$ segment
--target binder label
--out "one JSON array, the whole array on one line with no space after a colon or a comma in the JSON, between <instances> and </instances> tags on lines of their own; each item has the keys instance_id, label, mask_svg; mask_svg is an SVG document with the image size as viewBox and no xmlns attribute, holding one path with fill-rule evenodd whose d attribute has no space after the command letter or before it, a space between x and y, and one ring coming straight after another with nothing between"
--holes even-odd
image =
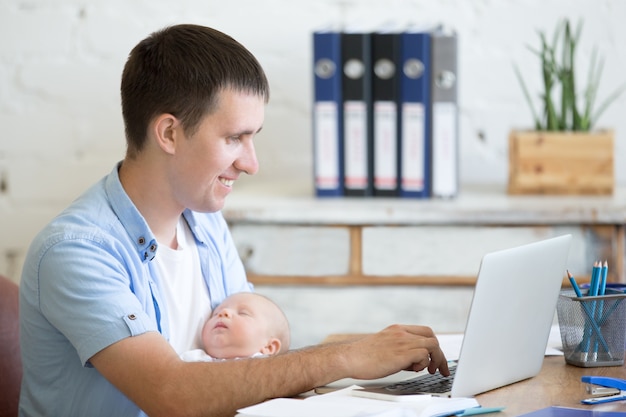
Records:
<instances>
[{"instance_id":1,"label":"binder label","mask_svg":"<svg viewBox=\"0 0 626 417\"><path fill-rule=\"evenodd\" d=\"M362 189L367 186L367 170L368 166L367 153L367 112L366 103L362 101L346 101L344 104L344 126L345 184L347 188Z\"/></svg>"},{"instance_id":2,"label":"binder label","mask_svg":"<svg viewBox=\"0 0 626 417\"><path fill-rule=\"evenodd\" d=\"M319 189L336 189L339 185L339 159L337 126L339 122L338 118L337 103L329 101L321 101L315 103L314 114L315 118L314 123L316 139L315 143L317 147L315 150L315 175L316 187Z\"/></svg>"},{"instance_id":3,"label":"binder label","mask_svg":"<svg viewBox=\"0 0 626 417\"><path fill-rule=\"evenodd\" d=\"M373 115L374 119L374 184L377 189L393 189L397 188L397 125L397 107L395 102L391 101L378 101L374 103Z\"/></svg>"},{"instance_id":4,"label":"binder label","mask_svg":"<svg viewBox=\"0 0 626 417\"><path fill-rule=\"evenodd\" d=\"M438 196L449 197L456 195L457 191L457 179L456 118L457 111L455 102L438 102L433 104L433 183L433 194Z\"/></svg>"},{"instance_id":5,"label":"binder label","mask_svg":"<svg viewBox=\"0 0 626 417\"><path fill-rule=\"evenodd\" d=\"M404 103L402 106L402 126L401 130L402 134L401 165L401 180L402 188L407 191L422 191L424 188L424 176L425 168L424 163L425 157L424 153L425 145L425 111L423 103Z\"/></svg>"}]
</instances>

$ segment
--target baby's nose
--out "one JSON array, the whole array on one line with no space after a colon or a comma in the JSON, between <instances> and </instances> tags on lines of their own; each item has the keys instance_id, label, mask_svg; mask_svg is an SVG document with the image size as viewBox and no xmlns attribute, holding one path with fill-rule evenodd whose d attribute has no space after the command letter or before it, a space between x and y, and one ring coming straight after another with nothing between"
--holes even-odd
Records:
<instances>
[{"instance_id":1,"label":"baby's nose","mask_svg":"<svg viewBox=\"0 0 626 417\"><path fill-rule=\"evenodd\" d=\"M232 314L231 313L229 309L223 309L219 312L218 317L231 317Z\"/></svg>"}]
</instances>

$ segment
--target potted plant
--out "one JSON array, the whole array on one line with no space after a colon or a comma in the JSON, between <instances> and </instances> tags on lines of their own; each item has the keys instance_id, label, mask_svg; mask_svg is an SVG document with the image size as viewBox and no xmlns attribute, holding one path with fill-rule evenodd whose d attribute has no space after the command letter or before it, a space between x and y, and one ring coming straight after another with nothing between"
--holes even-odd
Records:
<instances>
[{"instance_id":1,"label":"potted plant","mask_svg":"<svg viewBox=\"0 0 626 417\"><path fill-rule=\"evenodd\" d=\"M538 50L530 48L540 59L543 87L540 97L543 109L540 114L536 110L531 96L517 65L514 69L532 113L534 121L534 130L512 130L509 137L509 179L508 190L510 194L529 194L538 193L561 194L611 194L614 188L613 155L614 132L609 129L596 129L595 125L600 115L626 88L626 83L618 88L596 108L595 104L604 61L599 60L595 48L591 56L586 86L580 97L577 89L575 64L576 53L582 27L580 22L573 33L569 20L565 19L557 27L550 44L544 32L539 32L542 47Z\"/></svg>"}]
</instances>

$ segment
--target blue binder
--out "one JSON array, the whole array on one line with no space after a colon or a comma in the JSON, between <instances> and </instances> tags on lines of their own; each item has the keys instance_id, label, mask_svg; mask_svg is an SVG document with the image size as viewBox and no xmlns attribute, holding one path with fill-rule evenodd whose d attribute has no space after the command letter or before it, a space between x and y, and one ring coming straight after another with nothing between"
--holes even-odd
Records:
<instances>
[{"instance_id":1,"label":"blue binder","mask_svg":"<svg viewBox=\"0 0 626 417\"><path fill-rule=\"evenodd\" d=\"M406 30L401 36L401 50L399 67L400 75L400 138L398 147L400 154L399 162L400 166L400 179L399 196L403 197L422 198L430 198L431 124L432 120L431 93L431 36L429 30L425 29Z\"/></svg>"},{"instance_id":2,"label":"blue binder","mask_svg":"<svg viewBox=\"0 0 626 417\"><path fill-rule=\"evenodd\" d=\"M313 112L313 143L315 190L318 197L343 196L343 150L342 142L343 126L341 68L341 33L333 30L326 31L314 31L313 36L314 107Z\"/></svg>"}]
</instances>

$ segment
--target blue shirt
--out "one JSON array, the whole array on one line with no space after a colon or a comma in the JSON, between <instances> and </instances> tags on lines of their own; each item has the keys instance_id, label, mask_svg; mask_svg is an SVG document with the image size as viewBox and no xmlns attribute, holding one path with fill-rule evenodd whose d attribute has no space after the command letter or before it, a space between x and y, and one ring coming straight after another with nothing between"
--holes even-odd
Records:
<instances>
[{"instance_id":1,"label":"blue shirt","mask_svg":"<svg viewBox=\"0 0 626 417\"><path fill-rule=\"evenodd\" d=\"M142 411L103 377L88 361L93 355L119 340L151 331L159 331L167 340L169 332L168 313L152 261L159 247L148 225L123 189L118 176L118 166L76 200L37 235L27 253L20 285L20 324L22 357L24 370L20 402L20 414L26 416L142 416ZM196 240L201 261L201 267L213 308L231 293L252 290L224 219L220 212L205 214L186 210L183 214Z\"/></svg>"}]
</instances>

